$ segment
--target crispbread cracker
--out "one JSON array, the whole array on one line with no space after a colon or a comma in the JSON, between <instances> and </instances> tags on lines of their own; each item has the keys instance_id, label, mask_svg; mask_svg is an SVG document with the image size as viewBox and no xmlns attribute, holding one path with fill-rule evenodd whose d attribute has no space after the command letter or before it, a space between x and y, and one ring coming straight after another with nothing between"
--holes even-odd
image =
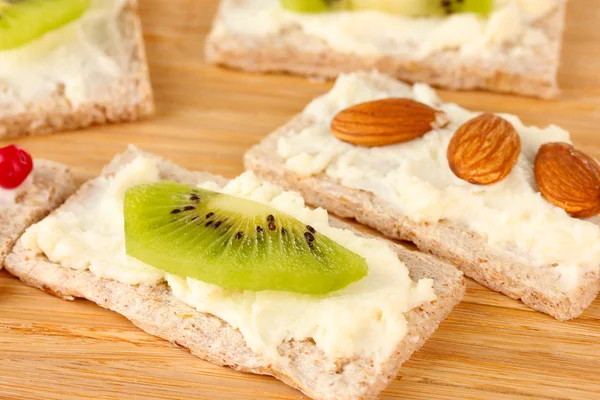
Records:
<instances>
[{"instance_id":1,"label":"crispbread cracker","mask_svg":"<svg viewBox=\"0 0 600 400\"><path fill-rule=\"evenodd\" d=\"M0 269L2 269L4 258L11 249L15 242L30 225L37 222L58 206L75 191L76 185L70 172L66 166L54 162L42 160L34 160L35 166L30 178L32 181L22 193L18 195L14 205L0 210Z\"/></svg>"},{"instance_id":2,"label":"crispbread cracker","mask_svg":"<svg viewBox=\"0 0 600 400\"><path fill-rule=\"evenodd\" d=\"M447 89L462 90L480 89L553 99L558 93L557 72L559 64L566 9L566 0L556 0L556 8L534 24L541 30L548 40L548 46L534 53L530 53L525 56L519 54L514 45L508 44L496 50L493 57L481 59L463 57L458 50L449 49L435 52L421 61L404 56L350 54L338 51L319 38L305 33L296 26L290 26L282 32L259 36L234 32L222 22L228 5L237 4L248 0L221 0L221 6L213 24L213 29L206 42L206 58L208 62L254 72L284 72L314 77L334 79L338 74L375 69L403 80L414 82L424 82Z\"/></svg>"},{"instance_id":3,"label":"crispbread cracker","mask_svg":"<svg viewBox=\"0 0 600 400\"><path fill-rule=\"evenodd\" d=\"M260 356L250 350L239 331L220 319L208 314L201 313L186 305L174 296L167 285L152 286L123 284L112 280L98 278L93 273L64 267L51 262L43 255L27 247L25 242L20 240L7 258L6 269L29 285L40 288L64 299L86 298L123 315L147 332L170 341L215 364L229 366L241 371L273 376L298 389L314 399L323 400L354 400L375 399L378 395L396 375L401 365L415 351L419 349L462 297L465 289L462 274L451 266L429 256L393 245L395 250L408 267L412 279L433 278L437 300L423 305L406 314L409 325L408 333L390 360L381 365L373 365L372 360L358 358L352 359L334 359L326 356L309 340L300 342L290 341L281 344L279 351L290 360L288 367L279 367L268 363ZM207 173L191 172L160 158L161 178L194 184L208 179L224 185L225 179ZM137 156L138 152L132 149L114 159L103 173L112 173ZM94 184L94 179L85 184L68 202L78 202Z\"/></svg>"},{"instance_id":4,"label":"crispbread cracker","mask_svg":"<svg viewBox=\"0 0 600 400\"><path fill-rule=\"evenodd\" d=\"M376 229L391 238L412 241L421 250L452 263L481 284L515 299L519 299L534 309L548 314L559 320L567 320L578 317L592 302L600 289L600 278L598 269L581 276L577 286L567 292L560 290L552 265L534 266L525 264L522 258L502 248L490 246L486 238L464 227L445 222L433 223L412 221L387 202L369 192L345 187L323 173L306 177L302 177L285 168L284 160L277 156L277 142L280 137L299 132L314 122L302 113L271 134L245 154L245 166L260 178L274 183L287 189L300 192L309 204L322 207L341 217L353 218L362 223ZM361 79L383 89L393 81L389 77L379 74L361 74Z\"/></svg>"},{"instance_id":5,"label":"crispbread cracker","mask_svg":"<svg viewBox=\"0 0 600 400\"><path fill-rule=\"evenodd\" d=\"M137 0L127 0L119 16L119 26L125 40L122 44L125 48L126 60L121 60L123 75L77 106L73 105L65 95L64 87L57 86L53 95L33 102L23 102L9 111L3 112L0 108L0 138L6 138L30 135L37 135L83 128L93 125L137 120L154 112L154 106L140 21L137 12ZM0 81L0 92L4 88ZM13 111L19 109L25 111Z\"/></svg>"}]
</instances>

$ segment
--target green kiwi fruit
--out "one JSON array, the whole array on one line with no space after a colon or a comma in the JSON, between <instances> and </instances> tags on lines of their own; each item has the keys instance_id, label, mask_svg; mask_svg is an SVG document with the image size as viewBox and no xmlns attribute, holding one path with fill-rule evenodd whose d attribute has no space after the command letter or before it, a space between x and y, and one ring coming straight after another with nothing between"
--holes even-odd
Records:
<instances>
[{"instance_id":1,"label":"green kiwi fruit","mask_svg":"<svg viewBox=\"0 0 600 400\"><path fill-rule=\"evenodd\" d=\"M282 7L291 11L305 13L318 13L328 11L342 10L351 8L351 0L280 0Z\"/></svg>"},{"instance_id":2,"label":"green kiwi fruit","mask_svg":"<svg viewBox=\"0 0 600 400\"><path fill-rule=\"evenodd\" d=\"M443 15L465 12L469 12L485 14L489 13L493 8L494 0L280 0L283 7L292 11L303 12L311 12L316 13L343 9L350 10L375 10L395 14L416 17Z\"/></svg>"},{"instance_id":3,"label":"green kiwi fruit","mask_svg":"<svg viewBox=\"0 0 600 400\"><path fill-rule=\"evenodd\" d=\"M91 0L0 0L0 51L13 49L21 46L44 34L80 17L89 7Z\"/></svg>"},{"instance_id":4,"label":"green kiwi fruit","mask_svg":"<svg viewBox=\"0 0 600 400\"><path fill-rule=\"evenodd\" d=\"M494 4L494 0L352 0L352 7L355 9L369 9L382 11L395 14L417 17L427 16L446 15L456 13L469 12L487 14L492 10Z\"/></svg>"},{"instance_id":5,"label":"green kiwi fruit","mask_svg":"<svg viewBox=\"0 0 600 400\"><path fill-rule=\"evenodd\" d=\"M141 261L170 273L185 277L191 277L229 289L261 291L266 290L286 291L309 294L322 294L341 289L365 276L368 270L366 260L292 217L269 206L249 200L172 182L162 182L154 184L134 186L126 191L124 202L125 234L127 254Z\"/></svg>"}]
</instances>

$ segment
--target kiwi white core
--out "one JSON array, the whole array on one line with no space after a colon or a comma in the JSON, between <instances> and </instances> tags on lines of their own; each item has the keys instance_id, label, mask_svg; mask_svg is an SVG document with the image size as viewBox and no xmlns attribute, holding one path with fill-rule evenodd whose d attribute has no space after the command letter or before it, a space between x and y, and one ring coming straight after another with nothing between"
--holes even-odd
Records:
<instances>
[{"instance_id":1,"label":"kiwi white core","mask_svg":"<svg viewBox=\"0 0 600 400\"><path fill-rule=\"evenodd\" d=\"M361 237L348 230L334 228L329 225L327 212L321 209L313 210L306 208L300 195L294 192L285 192L275 186L261 182L249 171L222 187L213 182L204 182L201 187L256 201L289 214L365 258L370 269L367 276L339 291L322 296L315 296L269 291L260 292L227 290L193 279L166 274L159 269L151 267L126 255L122 212L124 193L131 186L159 181L158 167L154 159L141 156L122 168L115 176L98 178L86 196L82 196L78 202L71 202L46 219L30 228L23 237L27 245L44 254L52 261L71 268L88 269L99 277L112 279L129 284L157 284L166 279L175 296L197 310L215 315L240 330L251 349L273 363L286 363L277 352L277 346L288 339L302 340L312 338L320 349L329 356L342 357L366 356L380 362L387 360L406 332L407 323L404 314L416 306L435 299L431 280L424 279L416 283L410 279L407 267L398 259L396 254L384 241Z\"/></svg>"}]
</instances>

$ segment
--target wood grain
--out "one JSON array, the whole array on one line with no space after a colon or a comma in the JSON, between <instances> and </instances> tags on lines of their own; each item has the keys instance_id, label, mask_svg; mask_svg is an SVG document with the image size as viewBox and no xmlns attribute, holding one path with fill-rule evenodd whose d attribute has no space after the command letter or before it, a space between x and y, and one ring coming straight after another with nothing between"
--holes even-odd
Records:
<instances>
[{"instance_id":1,"label":"wood grain","mask_svg":"<svg viewBox=\"0 0 600 400\"><path fill-rule=\"evenodd\" d=\"M158 111L153 119L139 123L19 140L32 154L71 164L80 180L94 176L111 157L131 143L174 160L191 169L204 169L230 178L241 172L243 152L302 108L313 97L327 91L331 83L317 83L294 77L253 75L218 69L204 64L202 43L217 5L216 0L141 0L141 11ZM231 400L270 399L289 400L306 398L296 391L270 378L243 374L208 364L165 342L143 333L123 318L85 301L66 302L21 284L5 272L0 272L0 399L179 399ZM422 350L403 366L399 376L382 395L382 399L472 399L531 400L600 399L600 300L596 300L581 318L564 324L470 281L466 298ZM486 93L442 93L442 97L474 109L509 112L520 115L525 123L543 125L554 123L570 130L578 147L600 158L600 5L597 0L570 1L560 81L564 93L554 102Z\"/></svg>"}]
</instances>

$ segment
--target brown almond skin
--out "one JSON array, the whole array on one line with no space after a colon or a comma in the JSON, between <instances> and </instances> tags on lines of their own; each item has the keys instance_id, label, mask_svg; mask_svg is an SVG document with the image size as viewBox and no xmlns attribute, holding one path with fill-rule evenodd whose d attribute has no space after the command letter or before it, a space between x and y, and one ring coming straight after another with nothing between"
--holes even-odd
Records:
<instances>
[{"instance_id":1,"label":"brown almond skin","mask_svg":"<svg viewBox=\"0 0 600 400\"><path fill-rule=\"evenodd\" d=\"M573 217L585 218L600 214L600 167L596 160L567 143L559 142L553 142L542 145L538 151L534 163L534 172L537 185L543 197L553 204L563 209Z\"/></svg>"},{"instance_id":2,"label":"brown almond skin","mask_svg":"<svg viewBox=\"0 0 600 400\"><path fill-rule=\"evenodd\" d=\"M434 128L447 124L445 114L426 105L407 98L389 98L355 105L341 111L332 120L331 129L334 136L343 141L360 146L369 147L382 146L409 141L425 134Z\"/></svg>"},{"instance_id":3,"label":"brown almond skin","mask_svg":"<svg viewBox=\"0 0 600 400\"><path fill-rule=\"evenodd\" d=\"M518 159L521 149L520 137L512 125L504 119L491 113L485 113L466 122L456 131L449 144L447 151L447 156L450 168L457 177L474 184L487 185L498 182L506 177L511 171Z\"/></svg>"}]
</instances>

